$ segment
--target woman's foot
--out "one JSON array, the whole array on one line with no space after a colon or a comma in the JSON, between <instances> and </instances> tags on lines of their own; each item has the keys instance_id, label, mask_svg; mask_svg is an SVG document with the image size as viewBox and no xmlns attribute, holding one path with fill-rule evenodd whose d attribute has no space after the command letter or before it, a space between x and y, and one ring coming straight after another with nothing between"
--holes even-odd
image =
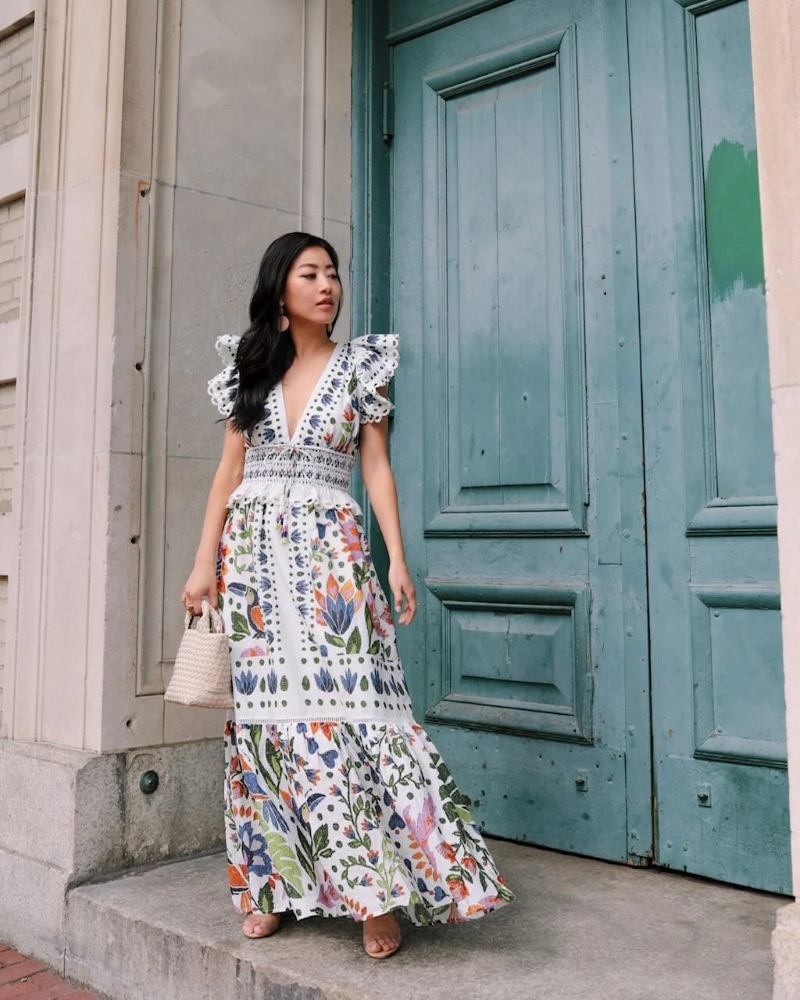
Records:
<instances>
[{"instance_id":1,"label":"woman's foot","mask_svg":"<svg viewBox=\"0 0 800 1000\"><path fill-rule=\"evenodd\" d=\"M245 936L252 939L258 939L270 936L278 930L280 923L280 917L275 914L249 913L245 920L242 929Z\"/></svg>"},{"instance_id":2,"label":"woman's foot","mask_svg":"<svg viewBox=\"0 0 800 1000\"><path fill-rule=\"evenodd\" d=\"M364 949L370 957L380 959L388 958L399 949L401 942L400 928L396 919L393 915L387 914L377 917L369 918L364 922L363 935Z\"/></svg>"}]
</instances>

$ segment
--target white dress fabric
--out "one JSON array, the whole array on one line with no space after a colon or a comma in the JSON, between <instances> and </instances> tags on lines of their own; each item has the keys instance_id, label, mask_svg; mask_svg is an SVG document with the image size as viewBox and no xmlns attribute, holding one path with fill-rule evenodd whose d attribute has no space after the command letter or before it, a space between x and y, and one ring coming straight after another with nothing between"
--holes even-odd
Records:
<instances>
[{"instance_id":1,"label":"white dress fabric","mask_svg":"<svg viewBox=\"0 0 800 1000\"><path fill-rule=\"evenodd\" d=\"M230 499L218 557L219 601L230 643L235 708L226 732L226 833L233 904L243 912L294 912L297 916L348 915L358 920L400 909L415 923L462 920L481 915L512 899L439 753L414 718L397 649L392 614L371 562L359 507L349 491L362 422L381 420L393 407L377 390L388 383L398 364L397 336L370 335L336 346L290 439L280 384L269 393L261 420L247 437L244 479ZM227 335L216 342L226 368L209 383L209 394L222 416L230 416L237 388L235 356L239 338Z\"/></svg>"}]
</instances>

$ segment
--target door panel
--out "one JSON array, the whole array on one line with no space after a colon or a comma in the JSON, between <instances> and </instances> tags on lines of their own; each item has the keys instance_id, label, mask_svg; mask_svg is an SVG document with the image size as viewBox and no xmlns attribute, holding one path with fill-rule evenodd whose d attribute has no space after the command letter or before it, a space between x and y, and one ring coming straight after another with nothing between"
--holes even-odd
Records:
<instances>
[{"instance_id":1,"label":"door panel","mask_svg":"<svg viewBox=\"0 0 800 1000\"><path fill-rule=\"evenodd\" d=\"M399 639L415 707L451 764L481 823L491 833L620 860L648 855L651 841L648 697L641 424L625 15L624 0L513 1L395 45L392 53L395 113L392 173L393 326L404 337L392 445L410 564L420 577L421 615Z\"/></svg>"},{"instance_id":2,"label":"door panel","mask_svg":"<svg viewBox=\"0 0 800 1000\"><path fill-rule=\"evenodd\" d=\"M425 220L436 220L446 253L438 265L440 287L448 289L444 318L446 366L440 373L449 431L439 463L448 475L428 499L429 533L438 534L470 527L494 534L513 524L518 530L584 530L585 462L582 323L579 318L580 251L576 225L579 218L574 101L574 38L568 30L427 75L423 107L423 143L444 171L426 186Z\"/></svg>"},{"instance_id":3,"label":"door panel","mask_svg":"<svg viewBox=\"0 0 800 1000\"><path fill-rule=\"evenodd\" d=\"M729 881L783 892L790 891L788 811L773 463L763 271L747 3L652 1L629 4L636 198L639 241L653 700L653 734L658 833L657 860L662 864Z\"/></svg>"}]
</instances>

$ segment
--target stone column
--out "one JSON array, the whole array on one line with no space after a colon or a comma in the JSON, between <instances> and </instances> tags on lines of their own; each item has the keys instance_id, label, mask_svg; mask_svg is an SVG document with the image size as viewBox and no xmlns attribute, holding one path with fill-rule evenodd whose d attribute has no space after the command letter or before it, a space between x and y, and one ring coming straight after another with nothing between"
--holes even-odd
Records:
<instances>
[{"instance_id":1,"label":"stone column","mask_svg":"<svg viewBox=\"0 0 800 1000\"><path fill-rule=\"evenodd\" d=\"M790 802L792 867L796 889L800 879L800 224L800 80L795 69L800 62L800 4L795 0L750 0L750 12L765 270L778 510L778 530ZM800 908L796 902L781 909L773 939L776 1000L800 997Z\"/></svg>"},{"instance_id":2,"label":"stone column","mask_svg":"<svg viewBox=\"0 0 800 1000\"><path fill-rule=\"evenodd\" d=\"M67 889L89 877L220 847L222 831L222 713L166 707L162 697L181 629L180 588L191 561L223 433L205 393L205 380L221 366L212 349L216 335L244 330L249 293L260 256L270 239L303 223L329 237L349 260L350 0L204 0L37 0L34 24L35 60L26 207L28 234L23 291L14 498L16 520L10 561L9 650L5 667L0 772L0 925L9 943L58 965L62 956ZM159 773L159 790L145 796L138 780L147 769Z\"/></svg>"}]
</instances>

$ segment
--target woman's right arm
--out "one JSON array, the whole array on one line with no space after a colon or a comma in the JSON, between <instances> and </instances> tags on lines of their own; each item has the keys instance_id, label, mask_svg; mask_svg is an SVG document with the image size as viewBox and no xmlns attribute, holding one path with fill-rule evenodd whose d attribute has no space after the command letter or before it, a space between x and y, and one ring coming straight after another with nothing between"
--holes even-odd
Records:
<instances>
[{"instance_id":1,"label":"woman's right arm","mask_svg":"<svg viewBox=\"0 0 800 1000\"><path fill-rule=\"evenodd\" d=\"M226 516L228 500L231 494L240 484L243 477L245 457L245 447L244 436L233 428L229 421L227 425L221 459L210 490L200 540L196 554L194 567L184 587L182 598L183 605L195 614L200 615L202 598L207 597L212 607L217 607L217 590L216 567L218 547Z\"/></svg>"}]
</instances>

